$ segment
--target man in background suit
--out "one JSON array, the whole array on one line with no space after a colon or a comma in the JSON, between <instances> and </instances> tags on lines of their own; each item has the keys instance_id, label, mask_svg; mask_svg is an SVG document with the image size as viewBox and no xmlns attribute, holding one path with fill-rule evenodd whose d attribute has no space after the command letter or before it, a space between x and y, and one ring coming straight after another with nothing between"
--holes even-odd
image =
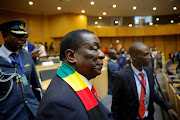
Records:
<instances>
[{"instance_id":1,"label":"man in background suit","mask_svg":"<svg viewBox=\"0 0 180 120\"><path fill-rule=\"evenodd\" d=\"M62 63L56 74L52 80L42 99L37 115L36 120L111 120L111 114L105 107L101 102L99 97L96 91L89 81L90 79L94 78L98 75L101 74L101 70L103 65L103 61L104 55L100 49L101 45L99 38L91 32L87 30L83 29L84 30L76 30L69 33L62 39L60 49L60 59Z\"/></svg>"},{"instance_id":2,"label":"man in background suit","mask_svg":"<svg viewBox=\"0 0 180 120\"><path fill-rule=\"evenodd\" d=\"M108 51L108 56L109 58L107 68L108 66L108 94L112 95L113 85L115 75L120 69L121 71L121 69L116 60L117 60L118 56L117 52L115 51L117 50L111 49L109 50Z\"/></svg>"},{"instance_id":3,"label":"man in background suit","mask_svg":"<svg viewBox=\"0 0 180 120\"><path fill-rule=\"evenodd\" d=\"M125 66L127 62L125 52L126 52L124 48L122 48L120 52L120 54L118 58L118 62L121 68L123 69Z\"/></svg>"},{"instance_id":4,"label":"man in background suit","mask_svg":"<svg viewBox=\"0 0 180 120\"><path fill-rule=\"evenodd\" d=\"M24 44L22 48L30 53L32 58L33 58L34 63L37 64L38 62L38 60L37 59L39 50L36 48L36 46L28 41L29 39L29 35L30 33L28 28L27 27L23 29L27 32L27 35L25 35L26 39L26 43Z\"/></svg>"},{"instance_id":5,"label":"man in background suit","mask_svg":"<svg viewBox=\"0 0 180 120\"><path fill-rule=\"evenodd\" d=\"M160 98L154 89L154 79L152 71L150 68L146 67L149 64L150 60L150 55L149 48L144 44L139 42L135 42L130 46L129 50L130 56L131 54L132 61L131 65L120 71L116 74L116 84L115 88L113 92L112 107L112 112L114 120L154 120L153 116L154 110L153 102L155 102L166 111L168 112L170 116L177 120L180 120L178 116L172 108L171 110L171 106L166 103L162 98Z\"/></svg>"}]
</instances>

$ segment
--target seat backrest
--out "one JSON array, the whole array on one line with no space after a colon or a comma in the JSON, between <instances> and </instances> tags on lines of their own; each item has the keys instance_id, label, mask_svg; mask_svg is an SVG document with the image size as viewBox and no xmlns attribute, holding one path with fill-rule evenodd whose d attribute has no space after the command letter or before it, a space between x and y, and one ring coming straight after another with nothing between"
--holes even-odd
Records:
<instances>
[{"instance_id":1,"label":"seat backrest","mask_svg":"<svg viewBox=\"0 0 180 120\"><path fill-rule=\"evenodd\" d=\"M46 69L48 70L43 70L39 71L39 73L41 81L43 81L48 80L53 78L53 77L56 73L58 69Z\"/></svg>"},{"instance_id":2,"label":"seat backrest","mask_svg":"<svg viewBox=\"0 0 180 120\"><path fill-rule=\"evenodd\" d=\"M60 63L60 59L58 58L54 59L52 59L53 63Z\"/></svg>"}]
</instances>

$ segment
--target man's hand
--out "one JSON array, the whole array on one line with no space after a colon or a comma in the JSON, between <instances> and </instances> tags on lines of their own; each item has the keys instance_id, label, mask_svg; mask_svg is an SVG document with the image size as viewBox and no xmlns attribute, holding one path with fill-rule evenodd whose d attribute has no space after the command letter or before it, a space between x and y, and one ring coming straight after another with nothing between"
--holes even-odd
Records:
<instances>
[{"instance_id":1,"label":"man's hand","mask_svg":"<svg viewBox=\"0 0 180 120\"><path fill-rule=\"evenodd\" d=\"M39 50L37 51L33 51L30 53L32 58L38 57L38 54Z\"/></svg>"},{"instance_id":2,"label":"man's hand","mask_svg":"<svg viewBox=\"0 0 180 120\"><path fill-rule=\"evenodd\" d=\"M172 109L170 109L169 108L168 113L170 116L172 120L180 120L180 118L176 112Z\"/></svg>"}]
</instances>

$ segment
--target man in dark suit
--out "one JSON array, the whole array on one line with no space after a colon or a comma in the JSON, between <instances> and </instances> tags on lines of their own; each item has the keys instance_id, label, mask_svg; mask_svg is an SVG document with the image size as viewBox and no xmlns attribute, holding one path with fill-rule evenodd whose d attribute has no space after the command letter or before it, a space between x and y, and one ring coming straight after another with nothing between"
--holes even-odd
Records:
<instances>
[{"instance_id":1,"label":"man in dark suit","mask_svg":"<svg viewBox=\"0 0 180 120\"><path fill-rule=\"evenodd\" d=\"M26 41L26 42L23 46L22 48L30 53L32 58L33 58L34 63L37 64L38 62L37 58L38 56L39 49L36 48L36 46L28 41L29 40L29 36L30 32L28 28L27 27L23 29L27 32L27 35L25 35Z\"/></svg>"},{"instance_id":2,"label":"man in dark suit","mask_svg":"<svg viewBox=\"0 0 180 120\"><path fill-rule=\"evenodd\" d=\"M123 47L120 52L119 59L118 57L118 62L121 68L123 69L125 66L127 62L125 54L125 49Z\"/></svg>"},{"instance_id":3,"label":"man in dark suit","mask_svg":"<svg viewBox=\"0 0 180 120\"><path fill-rule=\"evenodd\" d=\"M91 32L87 30L77 30L69 33L62 39L60 49L60 58L62 63L57 73L52 80L42 99L37 115L36 120L111 120L111 113L103 106L97 93L93 86L90 84L89 80L96 77L97 75L101 74L101 70L103 65L103 61L104 55L100 49L101 45L99 38Z\"/></svg>"},{"instance_id":4,"label":"man in dark suit","mask_svg":"<svg viewBox=\"0 0 180 120\"><path fill-rule=\"evenodd\" d=\"M149 48L144 44L139 42L135 42L130 46L129 50L130 56L131 54L132 61L131 65L120 71L116 74L116 79L115 88L113 91L112 108L112 112L114 120L154 120L153 116L154 110L153 102L155 102L166 111L168 112L170 116L177 120L179 120L178 116L172 108L171 110L171 106L166 103L162 98L160 98L154 89L154 79L152 71L150 68L146 67L149 63L150 61L150 57Z\"/></svg>"},{"instance_id":5,"label":"man in dark suit","mask_svg":"<svg viewBox=\"0 0 180 120\"><path fill-rule=\"evenodd\" d=\"M121 69L116 60L117 60L118 56L117 52L115 51L117 50L111 49L109 50L108 51L108 56L109 58L107 68L108 66L108 94L112 95L113 85L115 74Z\"/></svg>"}]
</instances>

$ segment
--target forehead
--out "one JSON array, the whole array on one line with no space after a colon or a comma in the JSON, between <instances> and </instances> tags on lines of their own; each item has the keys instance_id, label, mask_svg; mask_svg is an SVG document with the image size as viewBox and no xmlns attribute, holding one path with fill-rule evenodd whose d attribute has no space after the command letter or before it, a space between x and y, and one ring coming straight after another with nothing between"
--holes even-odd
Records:
<instances>
[{"instance_id":1,"label":"forehead","mask_svg":"<svg viewBox=\"0 0 180 120\"><path fill-rule=\"evenodd\" d=\"M137 52L142 54L145 53L149 53L149 48L146 46L141 46L142 47L139 47L138 51L140 52Z\"/></svg>"},{"instance_id":2,"label":"forehead","mask_svg":"<svg viewBox=\"0 0 180 120\"><path fill-rule=\"evenodd\" d=\"M91 34L87 33L89 34L85 33L87 34L82 34L83 42L82 44L92 45L96 45L101 46L101 43L99 39L96 35L89 33Z\"/></svg>"}]
</instances>

